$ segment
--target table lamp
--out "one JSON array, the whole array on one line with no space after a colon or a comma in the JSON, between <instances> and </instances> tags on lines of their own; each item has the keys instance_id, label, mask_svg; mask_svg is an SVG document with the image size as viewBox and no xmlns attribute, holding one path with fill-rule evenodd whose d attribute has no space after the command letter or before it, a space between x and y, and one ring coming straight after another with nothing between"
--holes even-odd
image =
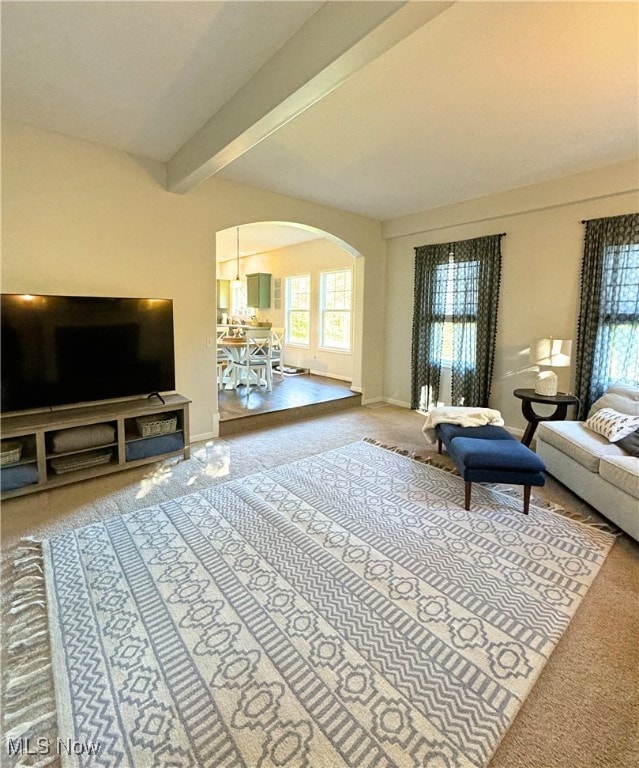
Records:
<instances>
[{"instance_id":1,"label":"table lamp","mask_svg":"<svg viewBox=\"0 0 639 768\"><path fill-rule=\"evenodd\" d=\"M568 367L570 363L572 340L557 339L550 337L533 340L530 347L530 362L541 367ZM557 394L558 384L558 378L554 371L540 371L537 377L535 387L535 393L544 396L553 396Z\"/></svg>"}]
</instances>

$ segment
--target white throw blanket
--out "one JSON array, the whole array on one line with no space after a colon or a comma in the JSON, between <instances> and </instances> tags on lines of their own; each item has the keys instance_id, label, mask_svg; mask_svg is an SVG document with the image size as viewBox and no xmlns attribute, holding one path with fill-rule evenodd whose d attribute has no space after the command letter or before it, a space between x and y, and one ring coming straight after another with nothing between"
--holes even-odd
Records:
<instances>
[{"instance_id":1,"label":"white throw blanket","mask_svg":"<svg viewBox=\"0 0 639 768\"><path fill-rule=\"evenodd\" d=\"M435 427L441 423L450 423L459 425L463 427L474 427L488 425L502 426L504 422L500 412L494 409L478 407L460 407L446 406L435 408L428 412L426 421L422 430L427 441L432 444L436 443L436 436Z\"/></svg>"}]
</instances>

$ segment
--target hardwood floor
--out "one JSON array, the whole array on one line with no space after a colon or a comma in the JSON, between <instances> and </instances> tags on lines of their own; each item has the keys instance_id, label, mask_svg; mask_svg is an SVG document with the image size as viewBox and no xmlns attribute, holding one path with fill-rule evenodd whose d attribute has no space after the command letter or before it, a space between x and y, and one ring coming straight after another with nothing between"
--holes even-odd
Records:
<instances>
[{"instance_id":1,"label":"hardwood floor","mask_svg":"<svg viewBox=\"0 0 639 768\"><path fill-rule=\"evenodd\" d=\"M266 426L271 426L317 414L336 411L341 409L361 405L361 394L351 391L349 382L308 374L297 376L285 376L281 381L278 375L274 377L271 393L253 386L247 399L245 387L241 386L236 390L223 390L218 392L220 419L220 435L234 434Z\"/></svg>"}]
</instances>

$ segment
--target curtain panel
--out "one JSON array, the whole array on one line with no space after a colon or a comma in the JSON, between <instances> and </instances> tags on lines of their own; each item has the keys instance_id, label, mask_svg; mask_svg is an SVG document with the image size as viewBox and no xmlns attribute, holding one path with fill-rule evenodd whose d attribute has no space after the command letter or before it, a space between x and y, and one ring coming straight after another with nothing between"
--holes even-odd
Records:
<instances>
[{"instance_id":1,"label":"curtain panel","mask_svg":"<svg viewBox=\"0 0 639 768\"><path fill-rule=\"evenodd\" d=\"M578 321L575 381L575 393L580 402L577 418L584 421L592 404L613 383L639 384L639 213L585 221L584 249L581 275L580 308Z\"/></svg>"},{"instance_id":2,"label":"curtain panel","mask_svg":"<svg viewBox=\"0 0 639 768\"><path fill-rule=\"evenodd\" d=\"M453 405L479 406L486 407L489 399L494 363L501 264L501 234L457 242L422 246L415 249L414 306L412 336L411 409L434 407L440 399L442 368L451 366L451 401Z\"/></svg>"}]
</instances>

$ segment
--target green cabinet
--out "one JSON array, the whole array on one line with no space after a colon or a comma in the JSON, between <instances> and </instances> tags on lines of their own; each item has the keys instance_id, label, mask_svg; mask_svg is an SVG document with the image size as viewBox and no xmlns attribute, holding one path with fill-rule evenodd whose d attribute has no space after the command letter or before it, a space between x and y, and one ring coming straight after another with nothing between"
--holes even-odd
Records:
<instances>
[{"instance_id":1,"label":"green cabinet","mask_svg":"<svg viewBox=\"0 0 639 768\"><path fill-rule=\"evenodd\" d=\"M217 309L229 310L231 305L230 280L222 279L217 279Z\"/></svg>"},{"instance_id":2,"label":"green cabinet","mask_svg":"<svg viewBox=\"0 0 639 768\"><path fill-rule=\"evenodd\" d=\"M254 273L246 276L247 282L247 306L251 308L270 308L271 304L271 274L265 273Z\"/></svg>"}]
</instances>

